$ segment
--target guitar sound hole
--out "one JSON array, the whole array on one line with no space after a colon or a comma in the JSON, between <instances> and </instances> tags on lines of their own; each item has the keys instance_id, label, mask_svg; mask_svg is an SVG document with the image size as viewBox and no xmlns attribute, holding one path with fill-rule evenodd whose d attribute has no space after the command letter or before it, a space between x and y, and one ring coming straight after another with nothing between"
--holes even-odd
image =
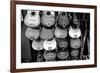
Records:
<instances>
[{"instance_id":1,"label":"guitar sound hole","mask_svg":"<svg viewBox=\"0 0 100 73\"><path fill-rule=\"evenodd\" d=\"M51 14L48 10L47 15L51 15Z\"/></svg>"},{"instance_id":2,"label":"guitar sound hole","mask_svg":"<svg viewBox=\"0 0 100 73\"><path fill-rule=\"evenodd\" d=\"M34 16L35 14L35 12L31 12L31 15Z\"/></svg>"}]
</instances>

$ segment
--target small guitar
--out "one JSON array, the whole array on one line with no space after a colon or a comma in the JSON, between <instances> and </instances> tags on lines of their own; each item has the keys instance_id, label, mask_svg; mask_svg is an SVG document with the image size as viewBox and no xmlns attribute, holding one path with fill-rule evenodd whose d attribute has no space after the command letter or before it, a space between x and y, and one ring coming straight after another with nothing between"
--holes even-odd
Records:
<instances>
[{"instance_id":1,"label":"small guitar","mask_svg":"<svg viewBox=\"0 0 100 73\"><path fill-rule=\"evenodd\" d=\"M78 28L72 28L74 27L70 26L69 31L69 36L72 38L79 38L81 36L81 32L80 28L76 27Z\"/></svg>"},{"instance_id":2,"label":"small guitar","mask_svg":"<svg viewBox=\"0 0 100 73\"><path fill-rule=\"evenodd\" d=\"M40 30L30 28L29 26L26 30L25 35L27 38L31 40L36 39L38 38L40 34Z\"/></svg>"},{"instance_id":3,"label":"small guitar","mask_svg":"<svg viewBox=\"0 0 100 73\"><path fill-rule=\"evenodd\" d=\"M57 38L66 38L67 36L67 29L61 29L57 27L56 26L54 33Z\"/></svg>"},{"instance_id":4,"label":"small guitar","mask_svg":"<svg viewBox=\"0 0 100 73\"><path fill-rule=\"evenodd\" d=\"M62 48L67 48L68 44L68 40L64 39L56 39L57 42L59 47Z\"/></svg>"},{"instance_id":5,"label":"small guitar","mask_svg":"<svg viewBox=\"0 0 100 73\"><path fill-rule=\"evenodd\" d=\"M58 21L57 19L58 25L59 25L63 27L64 28L68 25L70 21L68 16L66 12L60 12L58 16Z\"/></svg>"},{"instance_id":6,"label":"small guitar","mask_svg":"<svg viewBox=\"0 0 100 73\"><path fill-rule=\"evenodd\" d=\"M56 57L56 52L52 51L44 51L44 54L43 55L46 61L54 61Z\"/></svg>"},{"instance_id":7,"label":"small guitar","mask_svg":"<svg viewBox=\"0 0 100 73\"><path fill-rule=\"evenodd\" d=\"M69 51L67 50L59 50L57 53L57 57L60 59L64 60L68 58L69 56Z\"/></svg>"},{"instance_id":8,"label":"small guitar","mask_svg":"<svg viewBox=\"0 0 100 73\"><path fill-rule=\"evenodd\" d=\"M53 29L48 29L44 27L41 29L40 37L41 39L48 40L53 38L54 36L54 35L53 31L54 33Z\"/></svg>"},{"instance_id":9,"label":"small guitar","mask_svg":"<svg viewBox=\"0 0 100 73\"><path fill-rule=\"evenodd\" d=\"M53 40L44 40L43 45L44 49L47 50L52 50L56 49L57 44L55 39L51 39Z\"/></svg>"},{"instance_id":10,"label":"small guitar","mask_svg":"<svg viewBox=\"0 0 100 73\"><path fill-rule=\"evenodd\" d=\"M44 11L42 17L41 18L41 22L43 26L51 27L52 26L55 24L55 16L54 12L46 11Z\"/></svg>"},{"instance_id":11,"label":"small guitar","mask_svg":"<svg viewBox=\"0 0 100 73\"><path fill-rule=\"evenodd\" d=\"M70 39L70 44L71 48L80 48L81 44L82 43L80 39Z\"/></svg>"},{"instance_id":12,"label":"small guitar","mask_svg":"<svg viewBox=\"0 0 100 73\"><path fill-rule=\"evenodd\" d=\"M40 41L39 39L39 41L35 40L33 40L32 44L32 48L35 50L42 50L43 48L43 40Z\"/></svg>"},{"instance_id":13,"label":"small guitar","mask_svg":"<svg viewBox=\"0 0 100 73\"><path fill-rule=\"evenodd\" d=\"M79 27L80 25L81 24L79 19L77 19L77 16L74 12L73 15L73 23Z\"/></svg>"},{"instance_id":14,"label":"small guitar","mask_svg":"<svg viewBox=\"0 0 100 73\"><path fill-rule=\"evenodd\" d=\"M29 26L30 27L35 27L39 25L40 24L40 20L39 11L29 10L28 10L24 20L25 25Z\"/></svg>"},{"instance_id":15,"label":"small guitar","mask_svg":"<svg viewBox=\"0 0 100 73\"><path fill-rule=\"evenodd\" d=\"M79 54L79 50L77 49L72 49L71 52L71 56L73 57L77 57Z\"/></svg>"}]
</instances>

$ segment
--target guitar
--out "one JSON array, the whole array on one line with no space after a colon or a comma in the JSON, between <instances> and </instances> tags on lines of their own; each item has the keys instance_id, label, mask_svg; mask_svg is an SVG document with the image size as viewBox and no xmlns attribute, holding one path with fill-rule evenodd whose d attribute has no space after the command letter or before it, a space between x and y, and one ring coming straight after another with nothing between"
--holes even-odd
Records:
<instances>
[{"instance_id":1,"label":"guitar","mask_svg":"<svg viewBox=\"0 0 100 73\"><path fill-rule=\"evenodd\" d=\"M55 36L58 38L66 38L67 36L67 29L61 29L57 27L56 27L54 31Z\"/></svg>"},{"instance_id":2,"label":"guitar","mask_svg":"<svg viewBox=\"0 0 100 73\"><path fill-rule=\"evenodd\" d=\"M54 35L53 31L54 33L53 29L48 29L44 27L41 29L40 37L41 39L48 40L53 38L54 36Z\"/></svg>"},{"instance_id":3,"label":"guitar","mask_svg":"<svg viewBox=\"0 0 100 73\"><path fill-rule=\"evenodd\" d=\"M59 47L62 48L67 48L68 44L68 40L64 39L56 39L57 42Z\"/></svg>"},{"instance_id":4,"label":"guitar","mask_svg":"<svg viewBox=\"0 0 100 73\"><path fill-rule=\"evenodd\" d=\"M81 43L82 43L80 39L78 38L76 39L70 39L70 44L71 48L80 48L81 47Z\"/></svg>"},{"instance_id":5,"label":"guitar","mask_svg":"<svg viewBox=\"0 0 100 73\"><path fill-rule=\"evenodd\" d=\"M66 12L60 12L58 16L58 17L57 21L58 25L62 26L64 28L69 25L70 21L68 16Z\"/></svg>"},{"instance_id":6,"label":"guitar","mask_svg":"<svg viewBox=\"0 0 100 73\"><path fill-rule=\"evenodd\" d=\"M46 11L44 11L42 17L41 18L41 22L43 26L50 27L54 25L55 23L55 16L54 12Z\"/></svg>"},{"instance_id":7,"label":"guitar","mask_svg":"<svg viewBox=\"0 0 100 73\"><path fill-rule=\"evenodd\" d=\"M39 62L43 62L43 54L40 53L40 50L37 54L37 60L35 61Z\"/></svg>"},{"instance_id":8,"label":"guitar","mask_svg":"<svg viewBox=\"0 0 100 73\"><path fill-rule=\"evenodd\" d=\"M57 44L55 39L51 39L53 40L44 40L43 45L44 49L47 50L52 50L56 49Z\"/></svg>"},{"instance_id":9,"label":"guitar","mask_svg":"<svg viewBox=\"0 0 100 73\"><path fill-rule=\"evenodd\" d=\"M31 40L36 39L38 38L40 34L40 30L30 28L29 26L26 30L25 35L27 38Z\"/></svg>"},{"instance_id":10,"label":"guitar","mask_svg":"<svg viewBox=\"0 0 100 73\"><path fill-rule=\"evenodd\" d=\"M32 48L35 50L42 50L43 48L43 40L38 40L40 41L34 40L33 40L32 44Z\"/></svg>"},{"instance_id":11,"label":"guitar","mask_svg":"<svg viewBox=\"0 0 100 73\"><path fill-rule=\"evenodd\" d=\"M44 51L44 54L43 55L46 61L54 61L56 57L56 52L54 51Z\"/></svg>"},{"instance_id":12,"label":"guitar","mask_svg":"<svg viewBox=\"0 0 100 73\"><path fill-rule=\"evenodd\" d=\"M79 38L81 36L81 32L80 28L76 27L77 28L72 28L74 27L70 26L69 31L69 36L72 38Z\"/></svg>"},{"instance_id":13,"label":"guitar","mask_svg":"<svg viewBox=\"0 0 100 73\"><path fill-rule=\"evenodd\" d=\"M24 20L25 25L29 26L30 27L35 27L39 25L40 24L40 20L39 11L29 10L27 10L27 13Z\"/></svg>"},{"instance_id":14,"label":"guitar","mask_svg":"<svg viewBox=\"0 0 100 73\"><path fill-rule=\"evenodd\" d=\"M76 14L74 12L73 15L73 23L79 27L80 25L81 24L79 19L78 19Z\"/></svg>"},{"instance_id":15,"label":"guitar","mask_svg":"<svg viewBox=\"0 0 100 73\"><path fill-rule=\"evenodd\" d=\"M64 60L68 58L69 56L69 51L67 50L59 50L57 53L57 57L60 59Z\"/></svg>"},{"instance_id":16,"label":"guitar","mask_svg":"<svg viewBox=\"0 0 100 73\"><path fill-rule=\"evenodd\" d=\"M71 52L71 56L73 57L77 57L79 54L79 50L77 49L72 49Z\"/></svg>"}]
</instances>

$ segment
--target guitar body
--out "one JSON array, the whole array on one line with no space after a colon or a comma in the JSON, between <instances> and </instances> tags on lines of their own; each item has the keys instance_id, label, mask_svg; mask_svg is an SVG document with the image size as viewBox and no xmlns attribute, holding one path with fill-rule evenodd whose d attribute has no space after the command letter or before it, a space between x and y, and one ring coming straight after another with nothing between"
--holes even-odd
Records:
<instances>
[{"instance_id":1,"label":"guitar body","mask_svg":"<svg viewBox=\"0 0 100 73\"><path fill-rule=\"evenodd\" d=\"M69 36L72 38L79 38L81 36L81 32L80 28L75 28L75 29L70 26L69 31Z\"/></svg>"},{"instance_id":2,"label":"guitar body","mask_svg":"<svg viewBox=\"0 0 100 73\"><path fill-rule=\"evenodd\" d=\"M57 44L55 39L53 39L49 41L48 40L44 40L43 45L44 49L47 50L52 50L56 49Z\"/></svg>"},{"instance_id":3,"label":"guitar body","mask_svg":"<svg viewBox=\"0 0 100 73\"><path fill-rule=\"evenodd\" d=\"M44 11L42 17L41 18L41 22L43 26L50 27L54 25L55 23L55 17L54 12L46 11Z\"/></svg>"},{"instance_id":4,"label":"guitar body","mask_svg":"<svg viewBox=\"0 0 100 73\"><path fill-rule=\"evenodd\" d=\"M59 39L55 40L57 41L59 47L62 48L67 48L68 46L68 40L64 39Z\"/></svg>"},{"instance_id":5,"label":"guitar body","mask_svg":"<svg viewBox=\"0 0 100 73\"><path fill-rule=\"evenodd\" d=\"M80 39L70 39L70 44L71 48L80 48L81 44L82 43Z\"/></svg>"},{"instance_id":6,"label":"guitar body","mask_svg":"<svg viewBox=\"0 0 100 73\"><path fill-rule=\"evenodd\" d=\"M47 29L43 27L40 34L40 38L46 40L52 39L54 36L54 35L53 31L54 33L53 29Z\"/></svg>"},{"instance_id":7,"label":"guitar body","mask_svg":"<svg viewBox=\"0 0 100 73\"><path fill-rule=\"evenodd\" d=\"M39 41L33 40L32 44L32 48L35 50L42 50L43 48L43 40Z\"/></svg>"},{"instance_id":8,"label":"guitar body","mask_svg":"<svg viewBox=\"0 0 100 73\"><path fill-rule=\"evenodd\" d=\"M44 54L43 55L46 61L54 61L56 57L56 52L50 51L44 51Z\"/></svg>"},{"instance_id":9,"label":"guitar body","mask_svg":"<svg viewBox=\"0 0 100 73\"><path fill-rule=\"evenodd\" d=\"M77 57L79 54L79 50L77 49L73 49L71 52L71 56L73 57Z\"/></svg>"},{"instance_id":10,"label":"guitar body","mask_svg":"<svg viewBox=\"0 0 100 73\"><path fill-rule=\"evenodd\" d=\"M56 26L54 33L57 38L66 38L67 36L67 29L61 29L57 27Z\"/></svg>"},{"instance_id":11,"label":"guitar body","mask_svg":"<svg viewBox=\"0 0 100 73\"><path fill-rule=\"evenodd\" d=\"M28 10L24 20L25 25L29 26L30 27L35 27L39 25L40 24L40 20L39 11Z\"/></svg>"},{"instance_id":12,"label":"guitar body","mask_svg":"<svg viewBox=\"0 0 100 73\"><path fill-rule=\"evenodd\" d=\"M61 12L58 17L58 25L62 26L64 29L67 25L68 27L68 25L70 21L68 17L67 13L63 12Z\"/></svg>"},{"instance_id":13,"label":"guitar body","mask_svg":"<svg viewBox=\"0 0 100 73\"><path fill-rule=\"evenodd\" d=\"M29 26L26 30L25 35L27 38L31 40L36 39L38 38L40 34L40 30L30 28Z\"/></svg>"},{"instance_id":14,"label":"guitar body","mask_svg":"<svg viewBox=\"0 0 100 73\"><path fill-rule=\"evenodd\" d=\"M68 50L59 50L57 53L57 57L62 60L64 60L68 58L69 57L69 53Z\"/></svg>"},{"instance_id":15,"label":"guitar body","mask_svg":"<svg viewBox=\"0 0 100 73\"><path fill-rule=\"evenodd\" d=\"M74 12L73 17L73 23L79 27L80 25L81 24L79 19L77 19L77 16Z\"/></svg>"}]
</instances>

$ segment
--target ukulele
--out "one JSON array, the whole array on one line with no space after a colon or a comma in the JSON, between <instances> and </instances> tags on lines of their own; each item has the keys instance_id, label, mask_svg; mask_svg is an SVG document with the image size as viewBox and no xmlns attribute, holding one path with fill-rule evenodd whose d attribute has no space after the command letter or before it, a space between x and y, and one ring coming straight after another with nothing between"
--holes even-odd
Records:
<instances>
[{"instance_id":1,"label":"ukulele","mask_svg":"<svg viewBox=\"0 0 100 73\"><path fill-rule=\"evenodd\" d=\"M73 15L73 23L79 27L80 25L81 24L79 19L78 19L76 14L74 12Z\"/></svg>"},{"instance_id":2,"label":"ukulele","mask_svg":"<svg viewBox=\"0 0 100 73\"><path fill-rule=\"evenodd\" d=\"M53 29L48 29L44 27L41 29L40 37L41 39L48 40L53 38L54 36L54 35L53 31L54 33Z\"/></svg>"},{"instance_id":3,"label":"ukulele","mask_svg":"<svg viewBox=\"0 0 100 73\"><path fill-rule=\"evenodd\" d=\"M68 58L69 56L69 51L67 50L59 50L57 53L57 57L62 60L64 60Z\"/></svg>"},{"instance_id":4,"label":"ukulele","mask_svg":"<svg viewBox=\"0 0 100 73\"><path fill-rule=\"evenodd\" d=\"M43 26L50 27L54 25L55 23L55 16L54 12L46 11L44 11L42 17L41 18L41 22Z\"/></svg>"},{"instance_id":5,"label":"ukulele","mask_svg":"<svg viewBox=\"0 0 100 73\"><path fill-rule=\"evenodd\" d=\"M33 29L29 27L26 29L25 35L27 38L31 40L36 39L38 38L40 34L40 30L37 29Z\"/></svg>"},{"instance_id":6,"label":"ukulele","mask_svg":"<svg viewBox=\"0 0 100 73\"><path fill-rule=\"evenodd\" d=\"M55 61L56 56L56 52L54 51L44 51L44 54L43 55L46 61Z\"/></svg>"},{"instance_id":7,"label":"ukulele","mask_svg":"<svg viewBox=\"0 0 100 73\"><path fill-rule=\"evenodd\" d=\"M71 56L73 57L77 57L79 54L79 50L77 49L72 49L71 52Z\"/></svg>"},{"instance_id":8,"label":"ukulele","mask_svg":"<svg viewBox=\"0 0 100 73\"><path fill-rule=\"evenodd\" d=\"M67 48L68 44L68 41L65 39L56 39L57 42L59 47L62 48Z\"/></svg>"},{"instance_id":9,"label":"ukulele","mask_svg":"<svg viewBox=\"0 0 100 73\"><path fill-rule=\"evenodd\" d=\"M60 12L58 16L57 23L58 21L58 25L62 26L64 28L69 25L70 21L68 16L66 12Z\"/></svg>"},{"instance_id":10,"label":"ukulele","mask_svg":"<svg viewBox=\"0 0 100 73\"><path fill-rule=\"evenodd\" d=\"M44 49L47 50L52 50L56 49L57 44L55 39L51 39L53 40L44 40L43 45Z\"/></svg>"},{"instance_id":11,"label":"ukulele","mask_svg":"<svg viewBox=\"0 0 100 73\"><path fill-rule=\"evenodd\" d=\"M37 54L37 60L35 61L39 62L43 62L43 54L41 54L40 50Z\"/></svg>"},{"instance_id":12,"label":"ukulele","mask_svg":"<svg viewBox=\"0 0 100 73\"><path fill-rule=\"evenodd\" d=\"M39 11L29 10L28 10L24 20L25 25L29 26L30 27L35 27L39 25L40 24L40 20Z\"/></svg>"},{"instance_id":13,"label":"ukulele","mask_svg":"<svg viewBox=\"0 0 100 73\"><path fill-rule=\"evenodd\" d=\"M58 38L66 38L67 36L67 29L61 29L57 27L56 27L54 31L55 36Z\"/></svg>"},{"instance_id":14,"label":"ukulele","mask_svg":"<svg viewBox=\"0 0 100 73\"><path fill-rule=\"evenodd\" d=\"M80 48L81 44L81 40L78 38L76 39L70 39L70 44L71 48Z\"/></svg>"},{"instance_id":15,"label":"ukulele","mask_svg":"<svg viewBox=\"0 0 100 73\"><path fill-rule=\"evenodd\" d=\"M69 36L72 38L79 38L81 35L81 31L79 27L75 27L75 28L71 26L70 25L69 32ZM74 24L73 26L75 26Z\"/></svg>"},{"instance_id":16,"label":"ukulele","mask_svg":"<svg viewBox=\"0 0 100 73\"><path fill-rule=\"evenodd\" d=\"M42 50L43 48L43 40L33 40L32 44L32 48L35 50Z\"/></svg>"}]
</instances>

